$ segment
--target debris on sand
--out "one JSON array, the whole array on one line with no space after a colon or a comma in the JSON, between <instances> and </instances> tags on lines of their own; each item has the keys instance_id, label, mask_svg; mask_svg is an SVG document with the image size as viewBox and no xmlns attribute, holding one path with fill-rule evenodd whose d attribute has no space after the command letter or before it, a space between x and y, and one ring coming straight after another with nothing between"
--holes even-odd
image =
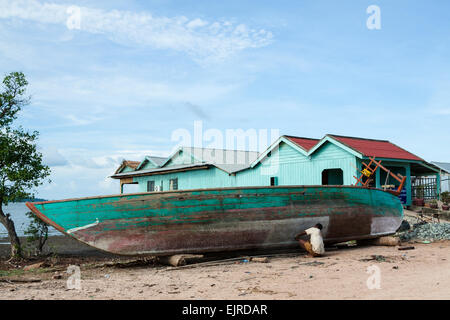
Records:
<instances>
[{"instance_id":1,"label":"debris on sand","mask_svg":"<svg viewBox=\"0 0 450 320\"><path fill-rule=\"evenodd\" d=\"M371 255L371 257L369 258L360 259L359 261L360 261L364 262L369 261L386 262L386 257L382 255Z\"/></svg>"},{"instance_id":2,"label":"debris on sand","mask_svg":"<svg viewBox=\"0 0 450 320\"><path fill-rule=\"evenodd\" d=\"M300 263L300 265L315 266L323 265L325 263L317 261L311 261L313 262Z\"/></svg>"},{"instance_id":3,"label":"debris on sand","mask_svg":"<svg viewBox=\"0 0 450 320\"><path fill-rule=\"evenodd\" d=\"M44 261L42 262L41 262L26 266L22 269L25 271L28 271L37 269L46 267L49 265Z\"/></svg>"},{"instance_id":4,"label":"debris on sand","mask_svg":"<svg viewBox=\"0 0 450 320\"><path fill-rule=\"evenodd\" d=\"M41 282L41 279L0 279L0 282L13 283L34 283Z\"/></svg>"},{"instance_id":5,"label":"debris on sand","mask_svg":"<svg viewBox=\"0 0 450 320\"><path fill-rule=\"evenodd\" d=\"M89 265L90 267L95 268L103 268L107 267L118 268L124 268L139 267L143 266L154 265L157 258L153 257L143 257L143 258L123 260L117 260L109 261L102 263L99 264ZM88 266L88 265L83 265L84 267Z\"/></svg>"}]
</instances>

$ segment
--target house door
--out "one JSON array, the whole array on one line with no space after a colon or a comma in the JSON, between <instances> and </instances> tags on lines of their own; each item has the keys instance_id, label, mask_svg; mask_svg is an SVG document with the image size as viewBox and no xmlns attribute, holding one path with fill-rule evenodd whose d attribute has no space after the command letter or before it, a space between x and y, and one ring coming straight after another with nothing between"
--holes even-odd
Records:
<instances>
[{"instance_id":1,"label":"house door","mask_svg":"<svg viewBox=\"0 0 450 320\"><path fill-rule=\"evenodd\" d=\"M343 185L343 170L341 169L326 169L322 171L322 185Z\"/></svg>"}]
</instances>

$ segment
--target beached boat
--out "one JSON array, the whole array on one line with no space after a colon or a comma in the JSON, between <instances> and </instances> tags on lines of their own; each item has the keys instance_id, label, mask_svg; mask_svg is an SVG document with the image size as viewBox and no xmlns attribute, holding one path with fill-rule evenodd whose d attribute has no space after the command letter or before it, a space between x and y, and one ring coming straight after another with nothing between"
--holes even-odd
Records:
<instances>
[{"instance_id":1,"label":"beached boat","mask_svg":"<svg viewBox=\"0 0 450 320\"><path fill-rule=\"evenodd\" d=\"M63 233L71 236L80 241L98 249L117 254L132 255L140 254L161 255L246 249L259 249L297 245L294 238L297 233L318 223L323 225L322 231L325 242L333 243L351 240L373 238L394 233L400 225L403 217L403 207L398 197L391 192L359 186L274 186L270 187L250 187L207 189L127 194L43 202L26 203L34 214Z\"/></svg>"}]
</instances>

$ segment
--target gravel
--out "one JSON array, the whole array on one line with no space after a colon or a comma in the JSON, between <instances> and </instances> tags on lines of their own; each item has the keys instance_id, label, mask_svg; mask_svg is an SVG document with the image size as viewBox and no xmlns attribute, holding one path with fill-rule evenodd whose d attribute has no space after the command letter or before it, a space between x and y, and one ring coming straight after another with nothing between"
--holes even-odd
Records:
<instances>
[{"instance_id":1,"label":"gravel","mask_svg":"<svg viewBox=\"0 0 450 320\"><path fill-rule=\"evenodd\" d=\"M443 240L450 240L450 223L417 223L413 225L412 230L407 231L398 233L401 240L426 240L430 241Z\"/></svg>"}]
</instances>

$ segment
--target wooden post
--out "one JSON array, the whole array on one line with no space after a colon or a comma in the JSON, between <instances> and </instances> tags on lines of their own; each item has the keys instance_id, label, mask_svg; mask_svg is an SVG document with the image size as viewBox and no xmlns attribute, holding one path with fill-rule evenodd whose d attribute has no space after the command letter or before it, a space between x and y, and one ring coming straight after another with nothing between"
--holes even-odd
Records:
<instances>
[{"instance_id":1,"label":"wooden post","mask_svg":"<svg viewBox=\"0 0 450 320\"><path fill-rule=\"evenodd\" d=\"M440 198L441 178L441 171L442 173L441 169L439 173L436 173L436 185L437 197L439 201L441 200Z\"/></svg>"},{"instance_id":2,"label":"wooden post","mask_svg":"<svg viewBox=\"0 0 450 320\"><path fill-rule=\"evenodd\" d=\"M120 179L120 193L123 194L123 186L126 184L133 184L136 182L133 182L133 178L124 178Z\"/></svg>"}]
</instances>

